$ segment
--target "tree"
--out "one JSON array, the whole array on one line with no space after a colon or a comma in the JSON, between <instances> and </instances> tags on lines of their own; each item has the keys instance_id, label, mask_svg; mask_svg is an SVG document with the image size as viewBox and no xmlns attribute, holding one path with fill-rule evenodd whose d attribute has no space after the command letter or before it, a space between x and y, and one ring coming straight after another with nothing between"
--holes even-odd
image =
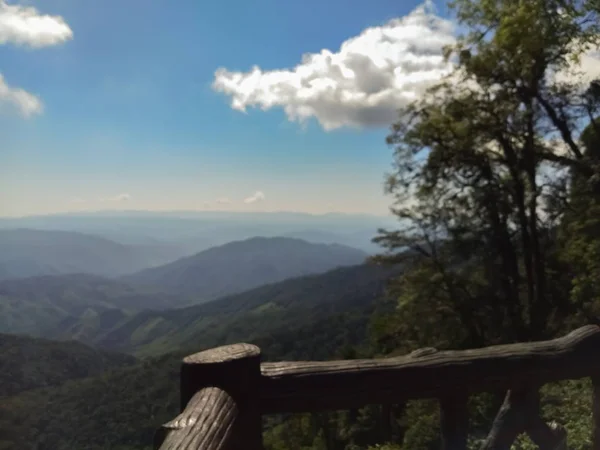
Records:
<instances>
[{"instance_id":1,"label":"tree","mask_svg":"<svg viewBox=\"0 0 600 450\"><path fill-rule=\"evenodd\" d=\"M583 320L592 321L596 323L600 322L600 181L595 177L589 177L573 171L570 175L570 186L569 199L561 229L561 238L563 246L563 256L573 273L571 284L570 297L572 304L577 305L576 323ZM600 134L596 130L593 122L582 133L581 140L585 148L584 157L590 164L595 165L600 164Z\"/></svg>"},{"instance_id":2,"label":"tree","mask_svg":"<svg viewBox=\"0 0 600 450\"><path fill-rule=\"evenodd\" d=\"M469 32L447 51L447 57L456 63L455 72L416 103L403 110L387 141L394 147L394 169L387 182L387 191L396 198L392 210L402 222L401 230L383 233L376 239L391 251L375 260L393 264L400 249L411 248L417 255L415 269L402 276L391 288L398 295L398 331L414 345L467 347L550 338L563 326L562 320L585 301L584 295L565 297L560 278L548 276L557 269L556 226L566 215L557 200L569 187L568 176L594 180L600 173L597 162L586 153L581 137L585 124L597 129L593 119L599 108L596 85L586 86L585 78L572 69L584 52L598 44L598 5L594 1L545 0L455 0L451 5L459 21ZM575 254L590 250L595 238L576 248ZM524 397L535 404L537 386ZM507 432L517 435L530 425L523 424ZM597 286L588 277L585 286Z\"/></svg>"}]
</instances>

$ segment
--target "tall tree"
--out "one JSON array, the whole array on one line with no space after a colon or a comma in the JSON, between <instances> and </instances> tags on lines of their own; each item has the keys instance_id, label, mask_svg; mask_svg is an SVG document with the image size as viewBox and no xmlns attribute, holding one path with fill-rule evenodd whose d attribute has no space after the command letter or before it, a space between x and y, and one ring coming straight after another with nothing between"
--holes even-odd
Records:
<instances>
[{"instance_id":1,"label":"tall tree","mask_svg":"<svg viewBox=\"0 0 600 450\"><path fill-rule=\"evenodd\" d=\"M411 248L418 255L416 268L399 279L392 289L398 293L399 332L414 345L474 346L549 338L563 325L559 319L573 308L554 278L547 275L556 269L554 237L557 220L564 219L553 202L563 189L565 171L590 181L600 174L599 165L586 155L581 131L599 109L598 96L583 74L573 70L582 54L599 43L598 3L590 0L455 0L451 5L459 21L468 31L446 54L456 65L456 71L419 101L402 111L387 140L394 148L394 172L388 177L387 191L396 197L393 212L401 219L402 230L381 233L378 240L391 251L377 260L392 263L399 249ZM536 395L526 396L534 403Z\"/></svg>"}]
</instances>

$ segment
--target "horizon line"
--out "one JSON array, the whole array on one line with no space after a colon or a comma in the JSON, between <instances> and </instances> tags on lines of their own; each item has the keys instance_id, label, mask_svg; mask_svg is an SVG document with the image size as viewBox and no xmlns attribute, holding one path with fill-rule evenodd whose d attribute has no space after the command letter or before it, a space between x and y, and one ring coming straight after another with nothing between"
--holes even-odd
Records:
<instances>
[{"instance_id":1,"label":"horizon line","mask_svg":"<svg viewBox=\"0 0 600 450\"><path fill-rule=\"evenodd\" d=\"M349 212L333 211L321 213L306 212L291 210L254 211L232 210L195 210L191 209L187 210L160 210L138 209L124 209L122 210L114 209L112 210L101 210L69 211L57 212L42 214L31 214L16 216L6 216L0 215L0 220L13 219L25 219L64 216L112 214L137 214L144 213L160 215L177 214L246 214L248 215L253 214L258 215L265 214L281 214L300 215L317 217L332 216L362 216L380 218L390 218L394 215L390 213L386 214L379 214L364 212Z\"/></svg>"}]
</instances>

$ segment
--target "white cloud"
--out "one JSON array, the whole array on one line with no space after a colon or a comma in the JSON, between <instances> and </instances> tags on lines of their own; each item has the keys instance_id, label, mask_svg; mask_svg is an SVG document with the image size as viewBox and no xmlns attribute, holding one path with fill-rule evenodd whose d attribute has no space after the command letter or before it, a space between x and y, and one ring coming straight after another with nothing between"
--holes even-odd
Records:
<instances>
[{"instance_id":1,"label":"white cloud","mask_svg":"<svg viewBox=\"0 0 600 450\"><path fill-rule=\"evenodd\" d=\"M15 113L25 118L28 118L43 112L43 105L40 99L36 96L20 88L14 87L7 84L2 74L0 72L0 112L6 112L11 114Z\"/></svg>"},{"instance_id":2,"label":"white cloud","mask_svg":"<svg viewBox=\"0 0 600 450\"><path fill-rule=\"evenodd\" d=\"M131 200L131 195L127 193L122 193L112 197L102 198L99 200L102 202L123 202Z\"/></svg>"},{"instance_id":3,"label":"white cloud","mask_svg":"<svg viewBox=\"0 0 600 450\"><path fill-rule=\"evenodd\" d=\"M585 89L588 87L590 82L600 78L600 48L596 47L589 50L582 54L577 62L572 62L565 68L559 71L553 75L552 80L561 83L575 83Z\"/></svg>"},{"instance_id":4,"label":"white cloud","mask_svg":"<svg viewBox=\"0 0 600 450\"><path fill-rule=\"evenodd\" d=\"M248 72L233 72L221 67L216 71L213 89L231 97L231 108L245 112L247 107L259 107L265 110L277 107L283 108L289 120L303 123L311 117L315 117L326 131L342 127L368 127L389 126L396 118L398 109L422 95L427 88L452 71L452 65L443 59L442 47L455 42L455 28L453 23L436 15L432 1L428 0L408 15L379 26L368 28L358 35L343 42L337 53L324 49L317 53L304 55L300 64L291 69L264 71L256 65Z\"/></svg>"},{"instance_id":5,"label":"white cloud","mask_svg":"<svg viewBox=\"0 0 600 450\"><path fill-rule=\"evenodd\" d=\"M256 191L254 194L244 200L244 203L249 204L250 204L265 200L266 196L265 195L262 191Z\"/></svg>"},{"instance_id":6,"label":"white cloud","mask_svg":"<svg viewBox=\"0 0 600 450\"><path fill-rule=\"evenodd\" d=\"M42 14L35 8L19 5L7 4L5 0L0 0L0 44L5 44L9 43L37 48L59 44L71 39L74 36L72 30L62 17Z\"/></svg>"},{"instance_id":7,"label":"white cloud","mask_svg":"<svg viewBox=\"0 0 600 450\"><path fill-rule=\"evenodd\" d=\"M216 203L219 204L229 204L233 203L227 198L218 198L217 200L216 198Z\"/></svg>"},{"instance_id":8,"label":"white cloud","mask_svg":"<svg viewBox=\"0 0 600 450\"><path fill-rule=\"evenodd\" d=\"M0 45L7 44L36 48L57 45L73 38L73 32L62 17L42 14L32 7L13 4L9 4L4 0L0 0ZM43 107L41 100L35 95L21 88L9 86L0 72L0 112L15 113L26 118L42 113Z\"/></svg>"}]
</instances>

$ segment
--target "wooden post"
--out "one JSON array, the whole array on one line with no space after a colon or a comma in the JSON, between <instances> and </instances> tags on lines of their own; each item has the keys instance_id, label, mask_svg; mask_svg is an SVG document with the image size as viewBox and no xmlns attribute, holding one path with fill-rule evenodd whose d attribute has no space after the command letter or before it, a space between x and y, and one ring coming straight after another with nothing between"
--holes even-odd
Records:
<instances>
[{"instance_id":1,"label":"wooden post","mask_svg":"<svg viewBox=\"0 0 600 450\"><path fill-rule=\"evenodd\" d=\"M181 409L183 410L195 393L205 387L218 387L227 392L235 401L239 410L239 414L235 424L234 443L232 448L244 448L250 450L262 450L262 418L258 403L259 397L261 370L260 349L254 345L246 344L236 344L212 349L191 355L184 358L181 369Z\"/></svg>"},{"instance_id":2,"label":"wooden post","mask_svg":"<svg viewBox=\"0 0 600 450\"><path fill-rule=\"evenodd\" d=\"M442 444L442 450L466 450L467 446L468 430L468 395L465 393L444 397L440 399L440 420Z\"/></svg>"},{"instance_id":3,"label":"wooden post","mask_svg":"<svg viewBox=\"0 0 600 450\"><path fill-rule=\"evenodd\" d=\"M392 427L393 429L392 420L392 414L391 412L392 408L392 404L381 404L381 438L383 443L387 443L392 442Z\"/></svg>"},{"instance_id":4,"label":"wooden post","mask_svg":"<svg viewBox=\"0 0 600 450\"><path fill-rule=\"evenodd\" d=\"M592 376L593 390L593 399L592 408L593 412L592 447L593 450L600 450L600 375Z\"/></svg>"}]
</instances>

